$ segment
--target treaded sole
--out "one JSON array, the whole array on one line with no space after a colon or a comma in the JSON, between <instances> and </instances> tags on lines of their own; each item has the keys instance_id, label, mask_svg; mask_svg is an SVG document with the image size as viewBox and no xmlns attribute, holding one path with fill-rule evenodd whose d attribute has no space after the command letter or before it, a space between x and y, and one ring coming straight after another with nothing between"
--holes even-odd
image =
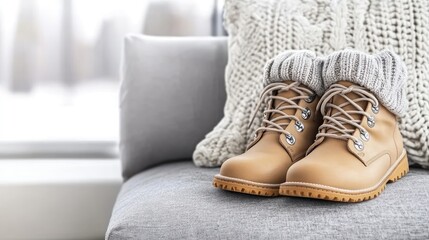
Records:
<instances>
[{"instance_id":1,"label":"treaded sole","mask_svg":"<svg viewBox=\"0 0 429 240\"><path fill-rule=\"evenodd\" d=\"M409 172L409 167L406 152L404 156L400 161L400 162L388 176L385 181L384 181L374 190L362 193L353 194L341 192L326 190L328 189L317 188L310 186L281 185L279 191L280 195L296 197L300 197L320 199L331 201L344 202L360 202L372 199L378 196L385 189L387 182L394 182L398 180L404 176Z\"/></svg>"},{"instance_id":2,"label":"treaded sole","mask_svg":"<svg viewBox=\"0 0 429 240\"><path fill-rule=\"evenodd\" d=\"M268 197L272 197L279 196L279 187L272 187L262 186L255 184L236 182L237 181L227 180L221 179L215 176L213 182L213 186L224 190L242 193L253 195Z\"/></svg>"}]
</instances>

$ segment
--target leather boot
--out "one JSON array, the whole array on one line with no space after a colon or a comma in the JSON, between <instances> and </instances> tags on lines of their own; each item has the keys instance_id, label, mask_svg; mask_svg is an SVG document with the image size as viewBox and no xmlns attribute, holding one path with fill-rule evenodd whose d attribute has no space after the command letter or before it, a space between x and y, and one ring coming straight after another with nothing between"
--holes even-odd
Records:
<instances>
[{"instance_id":1,"label":"leather boot","mask_svg":"<svg viewBox=\"0 0 429 240\"><path fill-rule=\"evenodd\" d=\"M292 166L287 173L286 182L280 186L280 195L313 198L346 202L358 202L375 198L384 190L387 182L393 182L405 175L408 171L408 160L394 111L404 109L401 103L391 105L392 101L385 101L390 97L379 92L385 92L394 94L393 98L399 100L403 97L403 90L391 84L379 84L381 82L390 83L400 81L405 76L389 79L378 79L378 86L356 76L352 77L339 74L338 78L349 78L353 81L339 81L331 85L321 99L318 106L323 116L323 122L316 137L316 141L308 150L308 155L300 161ZM363 63L367 66L379 67L380 73L373 75L388 77L388 74L381 71L388 71L397 74L404 70L404 66L400 65L400 70L392 71L387 67L379 64L401 61L395 56L392 60L392 55L384 55L378 59L361 60L367 56L358 52L356 56L342 56L348 61L353 58L360 59L350 65L358 66ZM328 71L332 70L356 74L360 71L345 71L345 66L326 66ZM380 87L392 86L390 91L381 91ZM336 58L332 62L341 63L341 58ZM368 87L362 87L352 82L358 82ZM372 88L375 93L367 89ZM362 74L367 77L372 75ZM389 104L389 110L385 107ZM385 57L390 59L385 61Z\"/></svg>"},{"instance_id":2,"label":"leather boot","mask_svg":"<svg viewBox=\"0 0 429 240\"><path fill-rule=\"evenodd\" d=\"M231 158L224 162L220 169L220 173L214 177L213 186L226 190L256 195L269 196L278 196L280 184L284 182L286 173L290 166L305 156L305 153L309 146L313 143L318 127L321 122L321 116L316 112L316 108L319 98L313 91L299 82L289 81L269 84L262 92L259 106L264 101L267 107L264 111L264 116L261 127L257 129L253 141L249 144L245 153Z\"/></svg>"}]
</instances>

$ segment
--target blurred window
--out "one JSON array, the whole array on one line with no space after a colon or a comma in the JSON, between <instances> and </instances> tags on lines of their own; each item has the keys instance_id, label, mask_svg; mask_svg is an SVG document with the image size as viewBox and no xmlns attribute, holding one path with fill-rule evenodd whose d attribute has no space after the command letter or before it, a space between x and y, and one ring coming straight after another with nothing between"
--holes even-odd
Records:
<instances>
[{"instance_id":1,"label":"blurred window","mask_svg":"<svg viewBox=\"0 0 429 240\"><path fill-rule=\"evenodd\" d=\"M119 121L118 111L119 71L122 42L125 35L129 33L143 33L153 35L214 35L214 22L219 21L218 0L155 0L151 1L129 0L0 0L0 157L116 157Z\"/></svg>"}]
</instances>

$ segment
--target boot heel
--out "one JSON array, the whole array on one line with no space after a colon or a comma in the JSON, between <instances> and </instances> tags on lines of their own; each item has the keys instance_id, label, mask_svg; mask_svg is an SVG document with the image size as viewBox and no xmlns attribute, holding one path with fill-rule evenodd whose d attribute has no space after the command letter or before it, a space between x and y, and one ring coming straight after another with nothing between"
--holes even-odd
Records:
<instances>
[{"instance_id":1,"label":"boot heel","mask_svg":"<svg viewBox=\"0 0 429 240\"><path fill-rule=\"evenodd\" d=\"M390 175L388 181L389 182L394 182L398 180L404 176L409 172L409 166L408 161L407 154L405 153L399 164L395 169Z\"/></svg>"}]
</instances>

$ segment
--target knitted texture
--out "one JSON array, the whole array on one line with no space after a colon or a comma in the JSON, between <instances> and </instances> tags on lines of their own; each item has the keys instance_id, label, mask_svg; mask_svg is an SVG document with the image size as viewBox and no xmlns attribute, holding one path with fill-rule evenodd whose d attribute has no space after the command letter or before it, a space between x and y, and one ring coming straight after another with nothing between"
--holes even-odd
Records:
<instances>
[{"instance_id":1,"label":"knitted texture","mask_svg":"<svg viewBox=\"0 0 429 240\"><path fill-rule=\"evenodd\" d=\"M230 157L240 154L244 151L253 131L259 126L262 114L260 111L250 128L247 127L251 114L263 85L264 66L267 61L285 50L306 49L313 51L320 57L342 49L351 48L368 53L374 53L387 48L398 54L406 65L408 74L407 87L408 110L400 121L400 126L404 141L410 160L423 166L429 167L429 0L399 0L395 1L385 0L312 0L308 1L288 0L226 0L224 17L226 30L229 34L229 58L225 74L227 97L224 110L225 116L215 128L197 146L193 156L195 163L200 166L218 166Z\"/></svg>"},{"instance_id":2,"label":"knitted texture","mask_svg":"<svg viewBox=\"0 0 429 240\"><path fill-rule=\"evenodd\" d=\"M342 80L350 81L368 89L373 93L386 108L397 115L401 116L405 115L408 105L406 97L406 90L407 72L406 67L398 55L388 50L383 51L377 54L372 55L353 50L344 50L331 53L323 62L323 66L322 77L326 88L335 83Z\"/></svg>"},{"instance_id":3,"label":"knitted texture","mask_svg":"<svg viewBox=\"0 0 429 240\"><path fill-rule=\"evenodd\" d=\"M265 66L264 73L264 86L274 82L280 82L288 80L291 80L299 82L305 85L314 91L320 96L324 93L323 83L321 78L322 60L316 57L316 54L310 51L304 50L289 50L291 51L286 51L269 60Z\"/></svg>"}]
</instances>

